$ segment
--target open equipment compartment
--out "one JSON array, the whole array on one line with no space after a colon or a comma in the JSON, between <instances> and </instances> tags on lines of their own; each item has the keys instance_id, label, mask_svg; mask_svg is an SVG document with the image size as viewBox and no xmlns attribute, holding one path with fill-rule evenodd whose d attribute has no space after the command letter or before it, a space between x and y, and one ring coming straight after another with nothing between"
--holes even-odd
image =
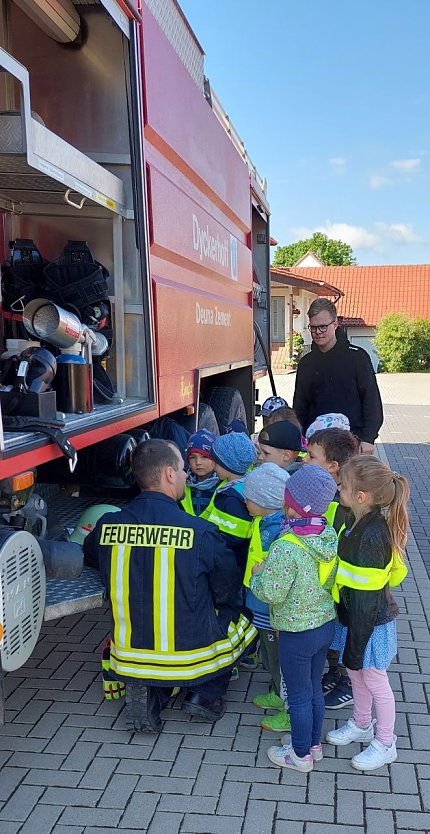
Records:
<instances>
[{"instance_id":1,"label":"open equipment compartment","mask_svg":"<svg viewBox=\"0 0 430 834\"><path fill-rule=\"evenodd\" d=\"M95 259L107 267L114 334L107 369L122 402L96 404L93 413L66 415L66 433L71 436L142 414L154 404L154 376L143 150L141 118L138 42L135 22L127 19L113 0L106 0L113 17L97 2L76 7L82 31L75 44L57 43L12 0L0 1L0 208L3 212L3 258L8 255L7 242L16 238L33 239L44 257L51 261L58 257L69 239L86 240ZM39 434L6 433L4 457L9 458L47 443Z\"/></svg>"}]
</instances>

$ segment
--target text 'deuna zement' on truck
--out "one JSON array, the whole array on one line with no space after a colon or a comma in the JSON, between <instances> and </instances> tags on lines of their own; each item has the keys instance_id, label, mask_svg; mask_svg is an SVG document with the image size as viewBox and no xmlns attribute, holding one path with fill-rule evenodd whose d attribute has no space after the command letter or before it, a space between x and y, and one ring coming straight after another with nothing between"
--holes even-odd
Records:
<instances>
[{"instance_id":1,"label":"text 'deuna zement' on truck","mask_svg":"<svg viewBox=\"0 0 430 834\"><path fill-rule=\"evenodd\" d=\"M148 436L173 436L180 426L188 432L204 426L221 434L235 417L253 427L256 379L265 373L269 348L269 214L265 185L204 75L203 51L176 0L58 0L52 5L39 0L0 0L0 188L2 281L0 399L3 428L0 434L0 614L3 669L18 669L32 652L42 621L99 604L102 593L98 579L85 571L76 579L48 579L40 543L61 540L63 530L73 528L82 510L97 502L121 503L132 485L130 458L134 447Z\"/></svg>"}]
</instances>

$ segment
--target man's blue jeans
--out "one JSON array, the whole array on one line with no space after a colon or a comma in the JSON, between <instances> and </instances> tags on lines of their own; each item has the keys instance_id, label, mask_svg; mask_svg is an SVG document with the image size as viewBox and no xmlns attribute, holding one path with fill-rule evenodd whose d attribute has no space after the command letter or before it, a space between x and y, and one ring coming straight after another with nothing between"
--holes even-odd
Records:
<instances>
[{"instance_id":1,"label":"man's blue jeans","mask_svg":"<svg viewBox=\"0 0 430 834\"><path fill-rule=\"evenodd\" d=\"M335 619L317 628L300 632L279 631L279 651L281 668L287 689L291 726L291 738L294 751L300 758L310 753L311 746L320 744L325 705L321 682L327 651L334 637Z\"/></svg>"}]
</instances>

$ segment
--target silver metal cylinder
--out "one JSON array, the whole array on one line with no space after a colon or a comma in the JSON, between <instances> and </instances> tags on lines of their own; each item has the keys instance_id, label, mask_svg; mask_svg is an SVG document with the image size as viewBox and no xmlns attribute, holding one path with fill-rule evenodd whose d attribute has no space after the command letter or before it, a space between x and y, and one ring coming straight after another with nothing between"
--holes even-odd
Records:
<instances>
[{"instance_id":1,"label":"silver metal cylinder","mask_svg":"<svg viewBox=\"0 0 430 834\"><path fill-rule=\"evenodd\" d=\"M27 303L23 312L23 324L29 333L60 348L67 348L72 346L80 340L83 326L78 317L46 299L40 298Z\"/></svg>"}]
</instances>

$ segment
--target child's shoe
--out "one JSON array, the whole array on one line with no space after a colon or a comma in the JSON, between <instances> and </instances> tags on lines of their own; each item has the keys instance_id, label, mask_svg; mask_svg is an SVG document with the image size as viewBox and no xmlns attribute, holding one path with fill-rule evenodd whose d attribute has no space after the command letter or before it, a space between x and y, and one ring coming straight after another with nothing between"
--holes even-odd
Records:
<instances>
[{"instance_id":1,"label":"child's shoe","mask_svg":"<svg viewBox=\"0 0 430 834\"><path fill-rule=\"evenodd\" d=\"M323 757L323 750L321 742L320 744L312 746L310 749L310 753L312 756L314 763L322 761ZM288 747L291 743L291 738L289 734L281 736L281 744Z\"/></svg>"},{"instance_id":2,"label":"child's shoe","mask_svg":"<svg viewBox=\"0 0 430 834\"><path fill-rule=\"evenodd\" d=\"M230 681L235 681L239 679L239 671L237 666L236 666L232 668L232 669L230 677Z\"/></svg>"},{"instance_id":3,"label":"child's shoe","mask_svg":"<svg viewBox=\"0 0 430 834\"><path fill-rule=\"evenodd\" d=\"M272 732L281 733L291 729L291 725L289 713L284 708L274 715L265 716L260 723L261 727Z\"/></svg>"},{"instance_id":4,"label":"child's shoe","mask_svg":"<svg viewBox=\"0 0 430 834\"><path fill-rule=\"evenodd\" d=\"M339 681L324 695L325 707L326 709L331 710L339 709L343 707L352 705L354 702L351 683L348 677L340 675Z\"/></svg>"},{"instance_id":5,"label":"child's shoe","mask_svg":"<svg viewBox=\"0 0 430 834\"><path fill-rule=\"evenodd\" d=\"M348 745L353 742L371 742L374 736L374 721L366 728L359 728L353 719L349 719L346 724L343 725L336 730L329 731L326 736L326 741L333 745L340 746Z\"/></svg>"},{"instance_id":6,"label":"child's shoe","mask_svg":"<svg viewBox=\"0 0 430 834\"><path fill-rule=\"evenodd\" d=\"M269 760L278 766L288 768L306 773L312 771L313 767L313 758L311 754L309 754L304 757L300 757L296 755L291 744L279 747L275 746L269 748L267 752Z\"/></svg>"},{"instance_id":7,"label":"child's shoe","mask_svg":"<svg viewBox=\"0 0 430 834\"><path fill-rule=\"evenodd\" d=\"M284 703L282 699L278 696L274 690L267 693L255 696L252 703L256 706L264 710L267 709L284 709Z\"/></svg>"},{"instance_id":8,"label":"child's shoe","mask_svg":"<svg viewBox=\"0 0 430 834\"><path fill-rule=\"evenodd\" d=\"M396 741L398 737L394 736L392 744L388 747L376 739L373 740L368 747L352 758L351 763L354 768L364 771L372 771L380 768L387 764L393 763L397 758Z\"/></svg>"},{"instance_id":9,"label":"child's shoe","mask_svg":"<svg viewBox=\"0 0 430 834\"><path fill-rule=\"evenodd\" d=\"M249 655L245 658L243 660L239 661L239 665L243 668L249 671L253 671L257 669L259 665L259 658L257 652Z\"/></svg>"},{"instance_id":10,"label":"child's shoe","mask_svg":"<svg viewBox=\"0 0 430 834\"><path fill-rule=\"evenodd\" d=\"M322 684L323 694L325 695L333 689L339 683L341 675L337 668L329 668L327 672L323 675L322 680Z\"/></svg>"}]
</instances>

